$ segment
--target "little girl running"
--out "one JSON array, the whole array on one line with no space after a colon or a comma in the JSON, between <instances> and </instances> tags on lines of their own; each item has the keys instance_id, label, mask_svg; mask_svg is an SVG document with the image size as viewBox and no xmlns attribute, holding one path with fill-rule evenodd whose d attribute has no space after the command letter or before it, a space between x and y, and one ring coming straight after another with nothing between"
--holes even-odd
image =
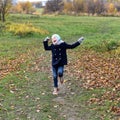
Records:
<instances>
[{"instance_id":1,"label":"little girl running","mask_svg":"<svg viewBox=\"0 0 120 120\"><path fill-rule=\"evenodd\" d=\"M63 83L63 79L64 65L67 65L67 55L66 50L68 49L72 49L80 45L81 43L84 39L84 37L79 38L76 42L72 44L68 44L62 40L60 36L57 34L53 34L51 38L52 40L52 44L50 45L48 45L48 41L51 39L48 37L47 36L43 42L45 51L46 50L50 50L52 53L52 70L53 76L54 86L53 95L58 95L59 88L58 87L58 76L60 79L61 84Z\"/></svg>"}]
</instances>

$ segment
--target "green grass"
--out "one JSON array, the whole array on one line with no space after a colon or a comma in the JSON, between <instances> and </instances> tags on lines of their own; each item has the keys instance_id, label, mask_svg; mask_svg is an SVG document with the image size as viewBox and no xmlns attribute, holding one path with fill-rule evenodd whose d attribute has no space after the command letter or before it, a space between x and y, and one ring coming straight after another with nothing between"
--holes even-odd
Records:
<instances>
[{"instance_id":1,"label":"green grass","mask_svg":"<svg viewBox=\"0 0 120 120\"><path fill-rule=\"evenodd\" d=\"M45 53L43 47L42 42L46 36L50 36L55 33L57 33L61 36L63 40L67 41L69 43L76 41L79 37L84 36L86 40L84 42L80 47L75 50L77 53L83 50L94 50L97 52L104 52L108 51L108 46L114 43L110 41L114 41L115 45L120 45L120 35L119 31L120 27L120 19L117 17L95 17L79 16L81 17L75 16L44 16L24 15L16 14L18 15L11 14L13 15L9 15L5 24L7 24L11 22L16 23L32 23L36 27L45 29L49 31L49 34L45 35L35 35L23 37L15 36L11 33L5 32L0 32L0 66L4 66L8 64L10 60L14 60L20 57L20 55L25 55L24 62L21 63L18 68L10 73L0 80L0 120L11 120L15 119L22 120L33 120L31 119L40 120L65 120L64 116L59 116L59 110L53 106L58 105L51 100L55 97L51 95L51 82L49 82L50 70L50 53ZM106 89L97 89L89 91L83 89L77 95L69 96L69 101L73 102L79 106L83 108L80 115L85 117L86 113L90 114L86 117L86 120L97 120L101 119L100 116L104 114L105 120L109 120L113 117L106 112L111 105L110 101L105 101L105 106L100 106L95 104L86 107L87 100L91 97L92 94L96 94L100 97ZM76 60L78 56L73 57L70 53L70 60ZM77 86L73 80L73 85L70 87L74 90ZM68 79L75 80L74 76L70 78L68 74ZM96 111L90 110L88 109L92 109L96 107ZM36 67L42 69L42 70L35 69ZM63 108L60 106L61 110Z\"/></svg>"},{"instance_id":2,"label":"green grass","mask_svg":"<svg viewBox=\"0 0 120 120\"><path fill-rule=\"evenodd\" d=\"M35 16L31 15L26 16L24 14L22 18L21 15L16 15L14 18L14 15L11 15L11 16L9 19L14 22L24 23L28 23L29 22L39 28L40 27L49 31L51 33L47 36L50 36L55 33L56 33L60 34L63 40L70 41L70 42L73 41L77 40L80 36L84 36L86 39L85 43L85 48L91 48L97 51L98 50L102 47L103 50L101 51L106 51L106 47L105 43L110 41L113 40L120 44L119 36L120 38L119 31L120 26L119 23L120 21L118 17L89 17L83 16L85 17L66 16L41 16L36 18Z\"/></svg>"}]
</instances>

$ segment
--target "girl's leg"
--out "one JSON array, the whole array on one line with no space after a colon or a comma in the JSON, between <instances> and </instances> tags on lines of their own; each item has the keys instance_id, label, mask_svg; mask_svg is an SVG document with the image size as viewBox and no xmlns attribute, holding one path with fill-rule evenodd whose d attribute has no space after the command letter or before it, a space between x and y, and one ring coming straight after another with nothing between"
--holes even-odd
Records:
<instances>
[{"instance_id":1,"label":"girl's leg","mask_svg":"<svg viewBox=\"0 0 120 120\"><path fill-rule=\"evenodd\" d=\"M59 91L58 86L58 75L61 79L60 80L61 83L63 83L63 76L64 66L52 66L53 77L54 83L54 88L53 95L57 95L58 93L58 89Z\"/></svg>"},{"instance_id":2,"label":"girl's leg","mask_svg":"<svg viewBox=\"0 0 120 120\"><path fill-rule=\"evenodd\" d=\"M57 72L58 68L54 66L52 66L53 77L54 85L55 88L58 88L58 81Z\"/></svg>"},{"instance_id":3,"label":"girl's leg","mask_svg":"<svg viewBox=\"0 0 120 120\"><path fill-rule=\"evenodd\" d=\"M60 79L61 85L63 82L63 78L64 66L59 66L58 69L58 75Z\"/></svg>"},{"instance_id":4,"label":"girl's leg","mask_svg":"<svg viewBox=\"0 0 120 120\"><path fill-rule=\"evenodd\" d=\"M63 77L64 67L65 66L59 66L58 69L58 75L59 77Z\"/></svg>"},{"instance_id":5,"label":"girl's leg","mask_svg":"<svg viewBox=\"0 0 120 120\"><path fill-rule=\"evenodd\" d=\"M54 88L53 95L58 95L58 79L57 72L58 68L53 66L52 65L53 78L54 84Z\"/></svg>"}]
</instances>

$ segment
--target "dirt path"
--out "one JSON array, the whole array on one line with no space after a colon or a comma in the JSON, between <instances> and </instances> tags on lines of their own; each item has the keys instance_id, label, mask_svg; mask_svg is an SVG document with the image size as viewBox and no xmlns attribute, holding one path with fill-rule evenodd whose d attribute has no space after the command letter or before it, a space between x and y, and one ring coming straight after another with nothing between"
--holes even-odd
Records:
<instances>
[{"instance_id":1,"label":"dirt path","mask_svg":"<svg viewBox=\"0 0 120 120\"><path fill-rule=\"evenodd\" d=\"M59 86L60 90L58 95L56 96L52 95L53 87L52 72L50 71L51 67L49 64L49 61L45 60L47 61L44 60L44 63L42 62L37 62L33 65L36 65L31 69L34 71L38 70L37 71L37 75L35 75L35 80L30 83L29 83L31 87L31 84L35 85L34 88L36 88L36 92L38 88L40 90L39 99L44 101L41 101L41 103L42 106L46 106L47 103L47 107L48 110L48 106L50 107L49 109L53 112L52 115L47 115L49 116L49 120L90 120L90 115L92 114L89 114L89 110L87 109L86 108L85 104L81 103L81 102L79 99L83 93L83 91L81 87L82 81L78 81L75 77L75 76L70 77L72 76L67 72L68 67L65 68L64 78L65 82L61 85L59 82ZM52 118L53 114L56 114L56 118ZM41 110L44 109L46 109L46 108L41 108ZM37 117L35 120L39 120ZM41 59L40 57L40 61L42 61ZM32 89L31 92L33 91ZM86 114L87 111L87 116ZM39 61L39 59L37 60ZM51 114L50 112L49 114ZM47 99L49 100L46 100ZM44 113L44 110L43 111Z\"/></svg>"},{"instance_id":2,"label":"dirt path","mask_svg":"<svg viewBox=\"0 0 120 120\"><path fill-rule=\"evenodd\" d=\"M68 95L69 97L69 94L73 95L76 93L72 92L70 94L67 88L67 83L62 84L64 85L60 85L60 90L59 95L54 98L53 101L57 103L57 104L61 106L59 109L60 116L62 116L66 119L64 120L82 120L79 116L80 108L76 108L78 107L76 106L75 105L71 100L70 102Z\"/></svg>"},{"instance_id":3,"label":"dirt path","mask_svg":"<svg viewBox=\"0 0 120 120\"><path fill-rule=\"evenodd\" d=\"M69 75L65 75L65 82L63 84L59 83L59 86L60 90L58 95L54 97L52 101L57 105L54 107L58 107L58 114L66 120L90 120L89 117L90 119L90 115L87 111L87 115L85 109L86 106L82 105L82 103L79 103L79 99L78 99L83 92L81 88L76 85L75 84L75 80L72 79L74 78L70 78ZM67 74L66 72L65 74Z\"/></svg>"},{"instance_id":4,"label":"dirt path","mask_svg":"<svg viewBox=\"0 0 120 120\"><path fill-rule=\"evenodd\" d=\"M83 113L82 111L85 106L80 104L77 97L77 100L75 100L77 95L78 98L82 92L83 91L78 91L78 89L76 89L74 85L72 87L72 84L70 80L66 81L63 85L59 84L60 92L59 90L59 95L56 96L52 95L53 85L52 87L53 82L50 76L45 74L41 73L37 72L33 78L29 82L27 88L28 86L28 89L25 95L26 103L26 105L21 112L24 111L26 111L27 117L28 120L49 120L47 119L42 117L42 114L49 114L47 115L49 119L50 120L89 120L89 115L86 116L85 111ZM56 114L56 118L52 117L55 113ZM44 80L42 79L47 78L49 79ZM44 78L41 78L41 74L42 76ZM49 112L53 111L52 112L52 113ZM47 82L50 81L49 83ZM40 117L41 115L41 118L38 117ZM34 113L34 117L33 115Z\"/></svg>"}]
</instances>

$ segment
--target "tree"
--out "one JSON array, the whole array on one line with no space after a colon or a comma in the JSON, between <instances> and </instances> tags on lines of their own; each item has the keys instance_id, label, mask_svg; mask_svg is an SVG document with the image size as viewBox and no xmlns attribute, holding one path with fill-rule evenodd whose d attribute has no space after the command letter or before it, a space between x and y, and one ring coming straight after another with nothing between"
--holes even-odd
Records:
<instances>
[{"instance_id":1,"label":"tree","mask_svg":"<svg viewBox=\"0 0 120 120\"><path fill-rule=\"evenodd\" d=\"M85 11L84 10L84 0L73 0L74 11L78 13L81 12Z\"/></svg>"},{"instance_id":2,"label":"tree","mask_svg":"<svg viewBox=\"0 0 120 120\"><path fill-rule=\"evenodd\" d=\"M103 1L104 0L96 0L95 2L94 0L95 8L95 13L100 14L105 11L105 7Z\"/></svg>"},{"instance_id":3,"label":"tree","mask_svg":"<svg viewBox=\"0 0 120 120\"><path fill-rule=\"evenodd\" d=\"M8 12L12 4L12 0L0 0L0 20L3 22L5 22L5 16Z\"/></svg>"},{"instance_id":4,"label":"tree","mask_svg":"<svg viewBox=\"0 0 120 120\"><path fill-rule=\"evenodd\" d=\"M114 13L118 10L114 7L116 6L112 3L111 2L108 6L108 13Z\"/></svg>"},{"instance_id":5,"label":"tree","mask_svg":"<svg viewBox=\"0 0 120 120\"><path fill-rule=\"evenodd\" d=\"M91 15L96 14L100 14L104 12L105 10L105 4L103 0L88 0L86 3L86 12L89 14L93 14Z\"/></svg>"},{"instance_id":6,"label":"tree","mask_svg":"<svg viewBox=\"0 0 120 120\"><path fill-rule=\"evenodd\" d=\"M120 13L120 2L115 5L115 6L118 12L119 11Z\"/></svg>"},{"instance_id":7,"label":"tree","mask_svg":"<svg viewBox=\"0 0 120 120\"><path fill-rule=\"evenodd\" d=\"M64 13L68 13L73 11L73 3L71 2L64 2Z\"/></svg>"},{"instance_id":8,"label":"tree","mask_svg":"<svg viewBox=\"0 0 120 120\"><path fill-rule=\"evenodd\" d=\"M44 11L46 13L53 12L62 11L64 6L64 4L63 0L48 0L48 2L46 4Z\"/></svg>"},{"instance_id":9,"label":"tree","mask_svg":"<svg viewBox=\"0 0 120 120\"><path fill-rule=\"evenodd\" d=\"M95 7L94 0L88 0L86 4L87 6L87 13L89 14L93 14L91 15L95 14Z\"/></svg>"},{"instance_id":10,"label":"tree","mask_svg":"<svg viewBox=\"0 0 120 120\"><path fill-rule=\"evenodd\" d=\"M20 13L24 13L28 14L34 12L34 10L33 6L31 2L27 1L28 2L20 2L17 4L16 5L15 7L14 5L14 11Z\"/></svg>"}]
</instances>

